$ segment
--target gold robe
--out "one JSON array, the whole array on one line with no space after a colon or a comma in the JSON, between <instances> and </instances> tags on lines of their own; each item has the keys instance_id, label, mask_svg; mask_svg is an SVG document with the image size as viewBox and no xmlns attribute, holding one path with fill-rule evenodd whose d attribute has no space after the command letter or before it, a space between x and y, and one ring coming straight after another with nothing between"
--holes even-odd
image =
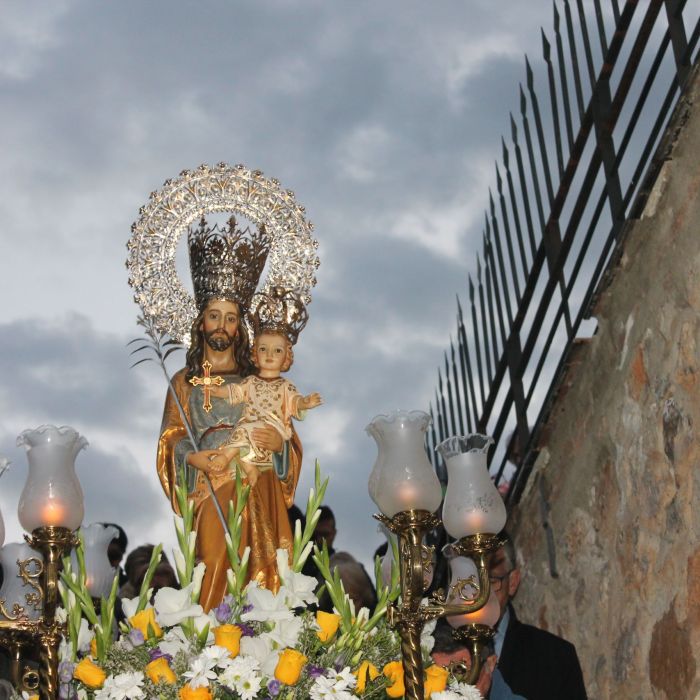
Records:
<instances>
[{"instance_id":1,"label":"gold robe","mask_svg":"<svg viewBox=\"0 0 700 700\"><path fill-rule=\"evenodd\" d=\"M274 469L264 470L250 494L242 519L241 555L246 546L251 547L247 578L257 580L260 585L276 591L280 584L276 563L276 549L284 548L291 552L293 540L287 510L293 503L300 470L302 453L300 441L294 431L288 446L288 469L284 478L280 479ZM197 534L197 557L207 565L200 600L206 611L218 605L226 594L226 572L229 567L223 530L203 474L196 472L190 486L190 496L195 501L195 527ZM241 405L232 407L223 399L211 398L212 410L209 414L202 410L203 397L201 387L193 387L186 381L184 368L173 377L173 386L201 449L217 449L229 439L241 414ZM185 456L192 448L175 402L169 391L166 399L157 456L157 471L164 490L174 510L178 512L174 488L178 472L183 467ZM217 499L226 517L230 500L235 500L235 469L230 469L212 478ZM228 381L239 382L239 375L222 375Z\"/></svg>"}]
</instances>

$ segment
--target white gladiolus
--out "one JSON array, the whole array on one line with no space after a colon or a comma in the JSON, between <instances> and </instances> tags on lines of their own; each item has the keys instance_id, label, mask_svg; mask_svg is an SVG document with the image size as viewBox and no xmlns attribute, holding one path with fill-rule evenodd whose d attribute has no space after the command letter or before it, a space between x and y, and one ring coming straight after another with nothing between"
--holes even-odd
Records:
<instances>
[{"instance_id":1,"label":"white gladiolus","mask_svg":"<svg viewBox=\"0 0 700 700\"><path fill-rule=\"evenodd\" d=\"M192 617L197 617L203 613L203 609L201 605L192 603L191 599L192 591L192 583L181 590L177 590L169 587L162 588L156 593L154 601L154 607L156 611L157 619L159 625L169 627L178 624L187 618Z\"/></svg>"},{"instance_id":2,"label":"white gladiolus","mask_svg":"<svg viewBox=\"0 0 700 700\"><path fill-rule=\"evenodd\" d=\"M314 592L318 584L316 578L293 572L289 566L287 549L277 549L277 564L279 574L286 592L285 599L286 605L290 608L299 607L311 603L316 603L317 599Z\"/></svg>"}]
</instances>

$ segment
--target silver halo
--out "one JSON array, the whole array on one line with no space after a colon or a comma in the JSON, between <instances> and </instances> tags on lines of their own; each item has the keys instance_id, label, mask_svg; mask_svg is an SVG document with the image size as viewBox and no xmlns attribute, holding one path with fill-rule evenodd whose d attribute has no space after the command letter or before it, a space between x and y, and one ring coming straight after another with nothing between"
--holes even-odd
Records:
<instances>
[{"instance_id":1,"label":"silver halo","mask_svg":"<svg viewBox=\"0 0 700 700\"><path fill-rule=\"evenodd\" d=\"M266 291L276 286L296 292L308 306L311 301L310 289L316 284L315 271L320 264L316 252L319 243L311 236L313 225L304 219L305 208L297 203L293 191L281 189L279 180L265 178L260 170L252 171L242 165L230 166L220 163L212 167L204 164L193 170L183 170L178 178L166 180L162 189L151 193L148 203L139 210L139 218L132 226L132 235L127 244L128 254L129 285L135 290L134 298L146 317L152 319L157 329L184 344L189 345L191 326L197 315L195 300L182 284L176 271L175 260L178 241L193 223L208 213L229 212L242 215L258 226L265 225L272 239L267 276L258 291Z\"/></svg>"}]
</instances>

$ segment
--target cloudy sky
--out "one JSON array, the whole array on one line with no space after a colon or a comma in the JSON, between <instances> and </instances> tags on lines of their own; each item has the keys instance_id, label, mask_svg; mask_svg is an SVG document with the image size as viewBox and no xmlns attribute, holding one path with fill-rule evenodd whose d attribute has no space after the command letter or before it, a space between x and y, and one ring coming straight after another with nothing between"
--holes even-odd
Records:
<instances>
[{"instance_id":1,"label":"cloudy sky","mask_svg":"<svg viewBox=\"0 0 700 700\"><path fill-rule=\"evenodd\" d=\"M380 542L365 485L377 451L363 429L374 415L396 408L427 409L455 317L455 293L462 293L480 241L483 213L509 111L517 109L517 87L524 74L523 53L530 55L541 80L540 26L551 27L552 0L370 1L258 0L254 2L192 1L96 3L89 0L7 1L0 16L0 141L2 248L0 271L4 301L0 318L0 453L12 459L11 471L0 481L0 505L11 541L20 537L15 508L28 464L14 439L24 429L47 423L72 425L88 438L91 447L77 458L77 470L85 491L86 521L115 520L126 528L133 546L149 541L172 541L170 511L155 474L155 450L165 388L153 365L131 369L126 343L139 332L124 265L130 226L151 192L185 168L222 161L256 167L294 191L316 227L321 263L308 327L299 341L290 377L303 392L320 391L326 402L297 427L305 448L305 466L296 501L304 503L316 457L331 480L327 500L338 516L338 546L367 561Z\"/></svg>"}]
</instances>

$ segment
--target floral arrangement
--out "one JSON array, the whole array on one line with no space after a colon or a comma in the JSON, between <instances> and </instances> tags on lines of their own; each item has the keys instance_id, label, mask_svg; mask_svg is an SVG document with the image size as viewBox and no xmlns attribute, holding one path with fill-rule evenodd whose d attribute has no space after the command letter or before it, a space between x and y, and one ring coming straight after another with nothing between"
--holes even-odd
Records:
<instances>
[{"instance_id":1,"label":"floral arrangement","mask_svg":"<svg viewBox=\"0 0 700 700\"><path fill-rule=\"evenodd\" d=\"M394 564L388 586L378 574L378 603L375 610L355 610L336 571L330 572L328 551L314 546L311 539L320 515L320 507L328 482L322 482L317 464L315 484L308 497L305 529L297 520L292 556L285 549L276 552L282 587L275 593L251 582L244 586L249 551L239 554L241 517L250 488L236 481L236 504L229 504L227 546L229 564L227 594L220 606L206 614L198 601L205 564L195 562L194 510L183 488L177 491L180 516L174 516L179 549L173 553L181 589L163 588L153 594L150 584L161 554L161 546L155 548L138 598L121 601L126 621L116 624L117 576L108 599L102 599L98 612L87 590L82 544L77 547L77 568L66 557L61 581L62 617L68 631L60 648L59 697L63 700L130 700L156 697L165 700L261 699L288 700L353 700L357 698L401 698L405 693L398 635L386 624L386 609L399 596L398 567ZM432 627L427 625L422 641L425 663L425 697L438 700L481 699L478 689L458 682L444 669L431 663ZM323 576L335 612L314 611L318 581L300 572L311 554Z\"/></svg>"}]
</instances>

